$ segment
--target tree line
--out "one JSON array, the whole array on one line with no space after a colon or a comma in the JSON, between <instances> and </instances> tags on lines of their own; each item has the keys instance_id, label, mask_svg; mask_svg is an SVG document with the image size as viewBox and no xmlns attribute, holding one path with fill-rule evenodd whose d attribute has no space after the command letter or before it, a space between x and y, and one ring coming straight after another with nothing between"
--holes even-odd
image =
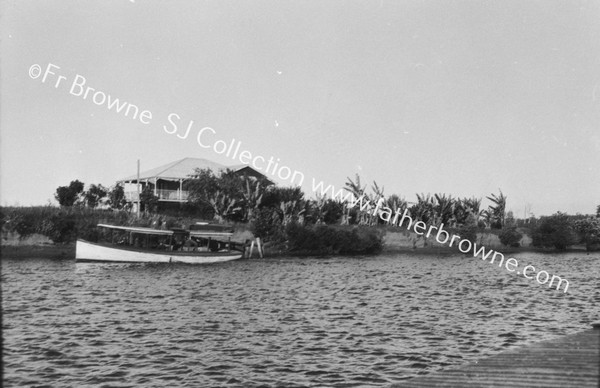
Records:
<instances>
[{"instance_id":1,"label":"tree line","mask_svg":"<svg viewBox=\"0 0 600 388\"><path fill-rule=\"evenodd\" d=\"M84 191L84 183L74 179L68 186L59 186L56 190L54 196L61 207L84 206L92 209L102 205L107 205L114 209L124 209L131 205L126 201L124 189L122 185L116 185L109 189L100 184L91 184L88 189Z\"/></svg>"},{"instance_id":2,"label":"tree line","mask_svg":"<svg viewBox=\"0 0 600 388\"><path fill-rule=\"evenodd\" d=\"M207 220L248 224L250 228L256 235L272 241L287 241L290 234L299 233L298 226L315 229L320 226L385 226L386 222L370 207L365 209L350 206L340 200L318 195L315 199L307 198L299 187L281 187L273 184L265 178L237 174L230 169L216 175L211 169L197 169L183 185L188 194L188 200L183 211ZM380 202L392 209L408 210L408 214L416 221L422 221L429 225L442 225L455 230L457 234L474 242L479 232L486 231L497 234L503 245L518 247L524 233L530 235L533 246L563 250L573 245L583 244L590 250L600 249L600 204L596 216L568 215L560 212L548 217L516 219L513 213L507 210L507 196L500 190L485 197L491 204L486 208L482 208L482 199L475 197L456 197L443 193L416 195L416 201L408 201L402 196L396 194L386 195L382 186L374 182L370 186L363 184L358 174L352 179L348 177L343 188L357 198L363 197L373 204ZM117 184L111 188L93 184L85 191L83 182L76 180L65 186L58 187L55 196L61 207L85 207L93 209L99 207L128 211L132 204L126 200L123 186ZM140 196L140 203L145 213L155 214L161 212L158 200L150 186L146 185ZM313 239L319 240L319 235L312 235Z\"/></svg>"}]
</instances>

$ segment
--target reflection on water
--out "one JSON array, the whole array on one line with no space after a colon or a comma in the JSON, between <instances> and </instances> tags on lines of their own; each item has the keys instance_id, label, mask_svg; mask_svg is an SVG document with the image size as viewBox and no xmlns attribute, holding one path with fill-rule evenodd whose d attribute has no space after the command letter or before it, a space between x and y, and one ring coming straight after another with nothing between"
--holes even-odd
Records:
<instances>
[{"instance_id":1,"label":"reflection on water","mask_svg":"<svg viewBox=\"0 0 600 388\"><path fill-rule=\"evenodd\" d=\"M600 256L587 255L544 256L537 254L521 254L518 260L567 278L571 283L568 295L551 290L482 261L460 256L443 258L395 255L366 258L277 259L240 261L205 266L158 264L96 264L36 259L16 260L2 258L2 292L5 386L50 385L64 387L101 386L283 386L385 386L414 375L468 362L504 349L586 329L598 318L600 299Z\"/></svg>"}]
</instances>

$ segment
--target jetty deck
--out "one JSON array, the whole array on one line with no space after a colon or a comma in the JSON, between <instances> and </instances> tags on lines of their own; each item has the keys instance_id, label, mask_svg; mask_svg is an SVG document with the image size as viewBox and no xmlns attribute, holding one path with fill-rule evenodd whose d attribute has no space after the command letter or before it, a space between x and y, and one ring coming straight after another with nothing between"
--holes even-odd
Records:
<instances>
[{"instance_id":1,"label":"jetty deck","mask_svg":"<svg viewBox=\"0 0 600 388\"><path fill-rule=\"evenodd\" d=\"M587 387L600 388L600 325L594 325L594 328L583 332L533 344L525 347L507 351L499 354L462 367L435 372L431 374L417 377L392 385L393 388L408 387L561 387L575 387L580 388Z\"/></svg>"}]
</instances>

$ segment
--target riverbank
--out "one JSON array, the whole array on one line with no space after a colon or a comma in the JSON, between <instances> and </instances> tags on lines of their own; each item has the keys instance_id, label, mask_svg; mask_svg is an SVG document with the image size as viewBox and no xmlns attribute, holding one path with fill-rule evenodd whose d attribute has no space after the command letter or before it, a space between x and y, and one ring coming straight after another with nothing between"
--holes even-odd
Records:
<instances>
[{"instance_id":1,"label":"riverbank","mask_svg":"<svg viewBox=\"0 0 600 388\"><path fill-rule=\"evenodd\" d=\"M13 258L38 258L61 259L75 259L75 244L55 244L50 245L23 245L1 246L1 253L2 257Z\"/></svg>"},{"instance_id":2,"label":"riverbank","mask_svg":"<svg viewBox=\"0 0 600 388\"><path fill-rule=\"evenodd\" d=\"M38 258L75 259L75 243L55 244L49 239L43 235L35 234L22 239L15 232L3 235L1 249L2 256L13 258ZM378 254L412 254L430 256L450 256L460 253L456 247L451 247L439 243L434 240L424 241L415 234L404 231L393 231L387 230L383 236L383 250ZM574 247L565 251L559 251L537 248L527 245L527 236L523 238L523 247L506 247L494 240L495 235L480 234L477 241L482 241L485 247L497 250L505 254L530 253L547 253L551 254L579 252L586 253L585 247ZM328 255L319 255L309 252L291 252L286 250L284 244L272 244L267 242L264 247L264 258L277 258L293 256L314 257ZM247 240L251 240L255 237L249 231L237 229L231 241L242 243ZM256 248L252 257L255 258L259 257Z\"/></svg>"},{"instance_id":3,"label":"riverbank","mask_svg":"<svg viewBox=\"0 0 600 388\"><path fill-rule=\"evenodd\" d=\"M456 246L450 247L446 244L442 244L436 241L434 236L424 239L412 232L406 231L397 231L387 229L383 239L384 247L382 253L412 254L432 256L447 256L459 254L463 255L472 255L469 253L461 253ZM562 251L558 251L554 249L537 247L532 246L532 241L530 237L526 235L522 237L519 247L508 247L502 244L497 235L489 232L477 233L476 242L478 246L483 246L487 249L492 249L497 251L506 255L510 255L522 253L538 253L557 254L576 253L589 254L584 245L576 245Z\"/></svg>"}]
</instances>

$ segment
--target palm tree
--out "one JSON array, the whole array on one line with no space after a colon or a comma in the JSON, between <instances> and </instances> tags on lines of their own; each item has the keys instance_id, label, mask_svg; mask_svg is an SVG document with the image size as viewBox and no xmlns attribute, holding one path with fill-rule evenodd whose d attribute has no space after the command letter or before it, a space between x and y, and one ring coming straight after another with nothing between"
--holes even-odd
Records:
<instances>
[{"instance_id":1,"label":"palm tree","mask_svg":"<svg viewBox=\"0 0 600 388\"><path fill-rule=\"evenodd\" d=\"M454 214L454 210L455 202L451 195L446 196L446 194L434 194L435 201L434 210L434 224L438 225L442 224L448 225Z\"/></svg>"},{"instance_id":2,"label":"palm tree","mask_svg":"<svg viewBox=\"0 0 600 388\"><path fill-rule=\"evenodd\" d=\"M454 222L458 225L465 225L471 214L478 222L484 212L480 211L481 199L474 197L471 198L460 198L455 201L454 212L453 210Z\"/></svg>"},{"instance_id":3,"label":"palm tree","mask_svg":"<svg viewBox=\"0 0 600 388\"><path fill-rule=\"evenodd\" d=\"M261 205L264 193L264 189L262 185L260 180L244 175L242 179L244 180L243 190L241 194L242 195L245 213L244 219L248 221L252 220L256 211L259 207Z\"/></svg>"},{"instance_id":4,"label":"palm tree","mask_svg":"<svg viewBox=\"0 0 600 388\"><path fill-rule=\"evenodd\" d=\"M319 194L317 191L315 200L309 200L309 206L313 211L313 215L315 219L315 224L322 224L326 214L325 206L327 202L327 194Z\"/></svg>"},{"instance_id":5,"label":"palm tree","mask_svg":"<svg viewBox=\"0 0 600 388\"><path fill-rule=\"evenodd\" d=\"M499 195L491 194L491 196L485 198L491 201L496 206L489 206L489 211L492 215L492 227L497 227L497 230L503 228L505 223L506 205L506 200L507 198L499 189L500 193Z\"/></svg>"},{"instance_id":6,"label":"palm tree","mask_svg":"<svg viewBox=\"0 0 600 388\"><path fill-rule=\"evenodd\" d=\"M281 202L279 209L282 221L282 225L286 225L293 221L299 221L300 224L303 224L302 219L307 210L308 203L303 200L290 200L292 201Z\"/></svg>"},{"instance_id":7,"label":"palm tree","mask_svg":"<svg viewBox=\"0 0 600 388\"><path fill-rule=\"evenodd\" d=\"M403 211L407 208L408 204L406 200L395 194L393 194L387 198L384 204L386 206L390 208L394 212L398 212ZM390 223L393 221L393 217L391 220L387 222Z\"/></svg>"},{"instance_id":8,"label":"palm tree","mask_svg":"<svg viewBox=\"0 0 600 388\"><path fill-rule=\"evenodd\" d=\"M207 202L211 205L213 209L215 214L215 218L219 223L223 223L226 219L231 217L237 213L242 210L242 207L236 206L237 200L221 190L217 190L216 192L210 193Z\"/></svg>"},{"instance_id":9,"label":"palm tree","mask_svg":"<svg viewBox=\"0 0 600 388\"><path fill-rule=\"evenodd\" d=\"M410 214L414 217L415 221L422 221L428 223L435 218L435 206L433 197L429 194L417 194L417 203L413 205L410 209Z\"/></svg>"},{"instance_id":10,"label":"palm tree","mask_svg":"<svg viewBox=\"0 0 600 388\"><path fill-rule=\"evenodd\" d=\"M467 211L468 211L474 215L475 215L478 220L481 215L481 209L480 211L481 203L481 199L479 198L474 197L470 198L467 198L463 199L463 202L466 206Z\"/></svg>"},{"instance_id":11,"label":"palm tree","mask_svg":"<svg viewBox=\"0 0 600 388\"><path fill-rule=\"evenodd\" d=\"M492 213L489 209L487 210L483 210L481 213L481 214L486 225L486 228L491 228L492 226L494 217L493 212Z\"/></svg>"},{"instance_id":12,"label":"palm tree","mask_svg":"<svg viewBox=\"0 0 600 388\"><path fill-rule=\"evenodd\" d=\"M420 221L424 222L426 224L436 221L435 199L429 194L417 194L417 202L412 205L409 209L410 214L415 222ZM413 244L413 248L416 248L416 244L419 239L423 237L424 245L427 245L427 240L426 236L417 236L412 238Z\"/></svg>"},{"instance_id":13,"label":"palm tree","mask_svg":"<svg viewBox=\"0 0 600 388\"><path fill-rule=\"evenodd\" d=\"M370 201L366 193L365 194L366 187L361 185L359 174L355 174L356 180L354 183L348 176L348 180L345 184L344 189L352 194L356 200L363 197L363 201ZM357 209L357 219L359 224L363 224L365 221L364 217L370 209L368 207L366 212L359 209ZM345 223L349 223L350 213L350 207L346 206L346 210Z\"/></svg>"},{"instance_id":14,"label":"palm tree","mask_svg":"<svg viewBox=\"0 0 600 388\"><path fill-rule=\"evenodd\" d=\"M225 171L218 177L209 169L196 169L191 179L186 182L184 188L189 192L188 201L192 203L200 204L201 203L208 204L214 212L214 218L220 223L242 211L243 199L241 192L243 191L243 181L230 170Z\"/></svg>"},{"instance_id":15,"label":"palm tree","mask_svg":"<svg viewBox=\"0 0 600 388\"><path fill-rule=\"evenodd\" d=\"M373 194L372 198L374 206L377 206L377 204L383 197L384 199L384 188L382 185L381 189L378 184L374 181L373 182L372 188ZM368 217L369 219L368 224L370 225L377 224L379 218L379 214L373 214L369 212Z\"/></svg>"}]
</instances>

